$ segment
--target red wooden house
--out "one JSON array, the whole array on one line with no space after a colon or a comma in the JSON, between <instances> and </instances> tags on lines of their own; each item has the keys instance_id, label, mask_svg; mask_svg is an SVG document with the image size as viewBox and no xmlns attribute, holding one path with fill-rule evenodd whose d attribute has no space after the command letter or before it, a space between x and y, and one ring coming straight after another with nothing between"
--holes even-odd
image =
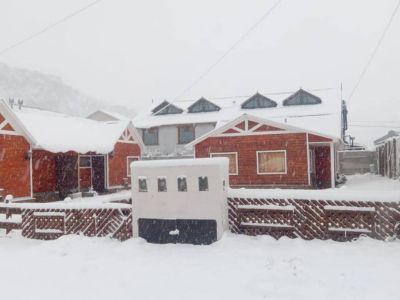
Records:
<instances>
[{"instance_id":1,"label":"red wooden house","mask_svg":"<svg viewBox=\"0 0 400 300\"><path fill-rule=\"evenodd\" d=\"M341 144L340 139L322 134L252 116L246 113L222 126L213 130L190 143L187 147L195 147L195 158L208 157L217 157L224 156L230 159L230 187L246 187L259 188L271 187L326 188L335 186L336 166L336 151Z\"/></svg>"},{"instance_id":2,"label":"red wooden house","mask_svg":"<svg viewBox=\"0 0 400 300\"><path fill-rule=\"evenodd\" d=\"M129 163L140 158L142 150L142 142L131 122L127 120L103 122L82 118L69 116L53 112L25 107L11 107L6 102L0 101L0 187L3 191L3 195L10 194L19 198L35 198L39 200L50 200L62 198L71 193L92 189L100 193L121 188L129 183L130 172Z\"/></svg>"}]
</instances>

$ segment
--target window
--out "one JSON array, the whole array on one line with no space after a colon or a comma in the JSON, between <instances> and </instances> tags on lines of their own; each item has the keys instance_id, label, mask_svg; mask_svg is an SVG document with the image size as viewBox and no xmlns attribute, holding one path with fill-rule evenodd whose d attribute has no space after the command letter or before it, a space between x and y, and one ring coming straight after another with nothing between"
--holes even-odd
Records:
<instances>
[{"instance_id":1,"label":"window","mask_svg":"<svg viewBox=\"0 0 400 300\"><path fill-rule=\"evenodd\" d=\"M194 140L195 136L195 129L193 125L190 125L186 126L179 126L178 129L178 143L181 144L186 144Z\"/></svg>"},{"instance_id":2,"label":"window","mask_svg":"<svg viewBox=\"0 0 400 300\"><path fill-rule=\"evenodd\" d=\"M158 192L165 192L167 191L167 187L166 178L164 177L158 177Z\"/></svg>"},{"instance_id":3,"label":"window","mask_svg":"<svg viewBox=\"0 0 400 300\"><path fill-rule=\"evenodd\" d=\"M211 153L210 157L227 157L229 160L229 174L232 175L238 175L238 165L237 156L237 152L228 152L226 153Z\"/></svg>"},{"instance_id":4,"label":"window","mask_svg":"<svg viewBox=\"0 0 400 300\"><path fill-rule=\"evenodd\" d=\"M181 176L177 178L178 191L181 192L187 192L187 180L185 176Z\"/></svg>"},{"instance_id":5,"label":"window","mask_svg":"<svg viewBox=\"0 0 400 300\"><path fill-rule=\"evenodd\" d=\"M148 129L143 129L142 135L144 144L147 145L158 145L158 128L150 128Z\"/></svg>"},{"instance_id":6,"label":"window","mask_svg":"<svg viewBox=\"0 0 400 300\"><path fill-rule=\"evenodd\" d=\"M91 156L80 156L79 159L79 167L82 168L91 168Z\"/></svg>"},{"instance_id":7,"label":"window","mask_svg":"<svg viewBox=\"0 0 400 300\"><path fill-rule=\"evenodd\" d=\"M265 108L276 107L277 105L278 104L274 101L258 93L257 93L251 97L242 104L241 107L243 109L250 109Z\"/></svg>"},{"instance_id":8,"label":"window","mask_svg":"<svg viewBox=\"0 0 400 300\"><path fill-rule=\"evenodd\" d=\"M286 150L279 150L275 151L257 151L257 174L286 174L287 170L286 154Z\"/></svg>"},{"instance_id":9,"label":"window","mask_svg":"<svg viewBox=\"0 0 400 300\"><path fill-rule=\"evenodd\" d=\"M131 168L130 166L133 161L135 161L139 160L139 158L134 156L128 156L127 159L127 176L131 176Z\"/></svg>"},{"instance_id":10,"label":"window","mask_svg":"<svg viewBox=\"0 0 400 300\"><path fill-rule=\"evenodd\" d=\"M208 191L208 177L204 176L202 177L198 177L199 187L199 191Z\"/></svg>"},{"instance_id":11,"label":"window","mask_svg":"<svg viewBox=\"0 0 400 300\"><path fill-rule=\"evenodd\" d=\"M140 177L139 179L138 177L138 182L139 192L145 192L149 191L147 189L147 178L145 177Z\"/></svg>"},{"instance_id":12,"label":"window","mask_svg":"<svg viewBox=\"0 0 400 300\"><path fill-rule=\"evenodd\" d=\"M166 105L161 109L157 112L156 111L155 115L160 115L175 114L179 114L183 112L183 110L172 104L167 104L169 105Z\"/></svg>"},{"instance_id":13,"label":"window","mask_svg":"<svg viewBox=\"0 0 400 300\"><path fill-rule=\"evenodd\" d=\"M220 109L220 107L211 102L204 98L201 98L189 107L188 110L189 113L195 113L206 112L219 111Z\"/></svg>"}]
</instances>

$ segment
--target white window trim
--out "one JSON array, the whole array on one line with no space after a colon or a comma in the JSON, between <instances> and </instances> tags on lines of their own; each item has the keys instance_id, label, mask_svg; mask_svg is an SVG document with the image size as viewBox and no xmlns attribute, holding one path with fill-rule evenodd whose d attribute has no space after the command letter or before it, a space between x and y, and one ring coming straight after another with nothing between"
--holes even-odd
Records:
<instances>
[{"instance_id":1,"label":"white window trim","mask_svg":"<svg viewBox=\"0 0 400 300\"><path fill-rule=\"evenodd\" d=\"M287 151L285 150L267 150L265 151L256 151L257 167L257 175L278 175L287 174L287 169L288 171L287 164ZM283 172L259 172L259 153L275 153L277 152L284 152L285 156L285 171Z\"/></svg>"},{"instance_id":2,"label":"white window trim","mask_svg":"<svg viewBox=\"0 0 400 300\"><path fill-rule=\"evenodd\" d=\"M229 175L239 175L238 162L238 152L214 152L210 153L210 158L214 157L212 156L214 155L235 154L236 160L235 158L236 168L236 172L234 173L230 173L229 171Z\"/></svg>"},{"instance_id":3,"label":"white window trim","mask_svg":"<svg viewBox=\"0 0 400 300\"><path fill-rule=\"evenodd\" d=\"M79 165L79 169L91 169L92 167L92 156L90 155L79 155L78 160ZM90 166L85 167L81 167L80 164L80 158L82 157L88 157L90 161Z\"/></svg>"},{"instance_id":4,"label":"white window trim","mask_svg":"<svg viewBox=\"0 0 400 300\"><path fill-rule=\"evenodd\" d=\"M127 156L126 159L127 171L126 169L127 173L126 172L127 176L127 177L131 177L131 174L129 174L129 170L130 166L129 162L129 158L137 158L135 159L140 160L140 157L138 156Z\"/></svg>"}]
</instances>

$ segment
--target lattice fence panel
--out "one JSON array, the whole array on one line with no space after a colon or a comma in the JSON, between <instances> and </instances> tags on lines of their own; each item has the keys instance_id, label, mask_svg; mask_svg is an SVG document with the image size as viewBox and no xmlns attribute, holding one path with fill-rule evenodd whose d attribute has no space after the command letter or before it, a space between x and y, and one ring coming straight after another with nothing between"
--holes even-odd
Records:
<instances>
[{"instance_id":1,"label":"lattice fence panel","mask_svg":"<svg viewBox=\"0 0 400 300\"><path fill-rule=\"evenodd\" d=\"M230 230L235 233L240 233L251 235L267 234L277 238L284 236L292 238L297 237L305 239L331 239L344 241L356 238L363 234L378 239L384 239L394 237L400 237L400 203L384 202L346 201L307 200L301 199L269 199L247 198L230 198L228 200Z\"/></svg>"},{"instance_id":2,"label":"lattice fence panel","mask_svg":"<svg viewBox=\"0 0 400 300\"><path fill-rule=\"evenodd\" d=\"M131 209L100 209L22 209L22 235L29 238L49 240L47 239L55 239L63 235L72 234L82 234L86 236L110 236L122 240L126 240L132 236L132 213Z\"/></svg>"}]
</instances>

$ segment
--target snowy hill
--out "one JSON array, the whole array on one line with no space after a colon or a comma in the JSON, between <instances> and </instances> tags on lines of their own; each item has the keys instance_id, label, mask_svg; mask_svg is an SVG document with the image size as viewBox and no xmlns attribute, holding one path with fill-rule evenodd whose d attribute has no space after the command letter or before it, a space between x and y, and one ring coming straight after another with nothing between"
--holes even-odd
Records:
<instances>
[{"instance_id":1,"label":"snowy hill","mask_svg":"<svg viewBox=\"0 0 400 300\"><path fill-rule=\"evenodd\" d=\"M135 114L134 108L113 105L85 94L64 83L61 78L54 76L34 71L24 69L14 68L8 66L0 63L0 99L6 99L10 98L19 99L23 99L25 105L38 107L73 115L81 116L85 116L97 109L105 109L117 112L132 118Z\"/></svg>"}]
</instances>

